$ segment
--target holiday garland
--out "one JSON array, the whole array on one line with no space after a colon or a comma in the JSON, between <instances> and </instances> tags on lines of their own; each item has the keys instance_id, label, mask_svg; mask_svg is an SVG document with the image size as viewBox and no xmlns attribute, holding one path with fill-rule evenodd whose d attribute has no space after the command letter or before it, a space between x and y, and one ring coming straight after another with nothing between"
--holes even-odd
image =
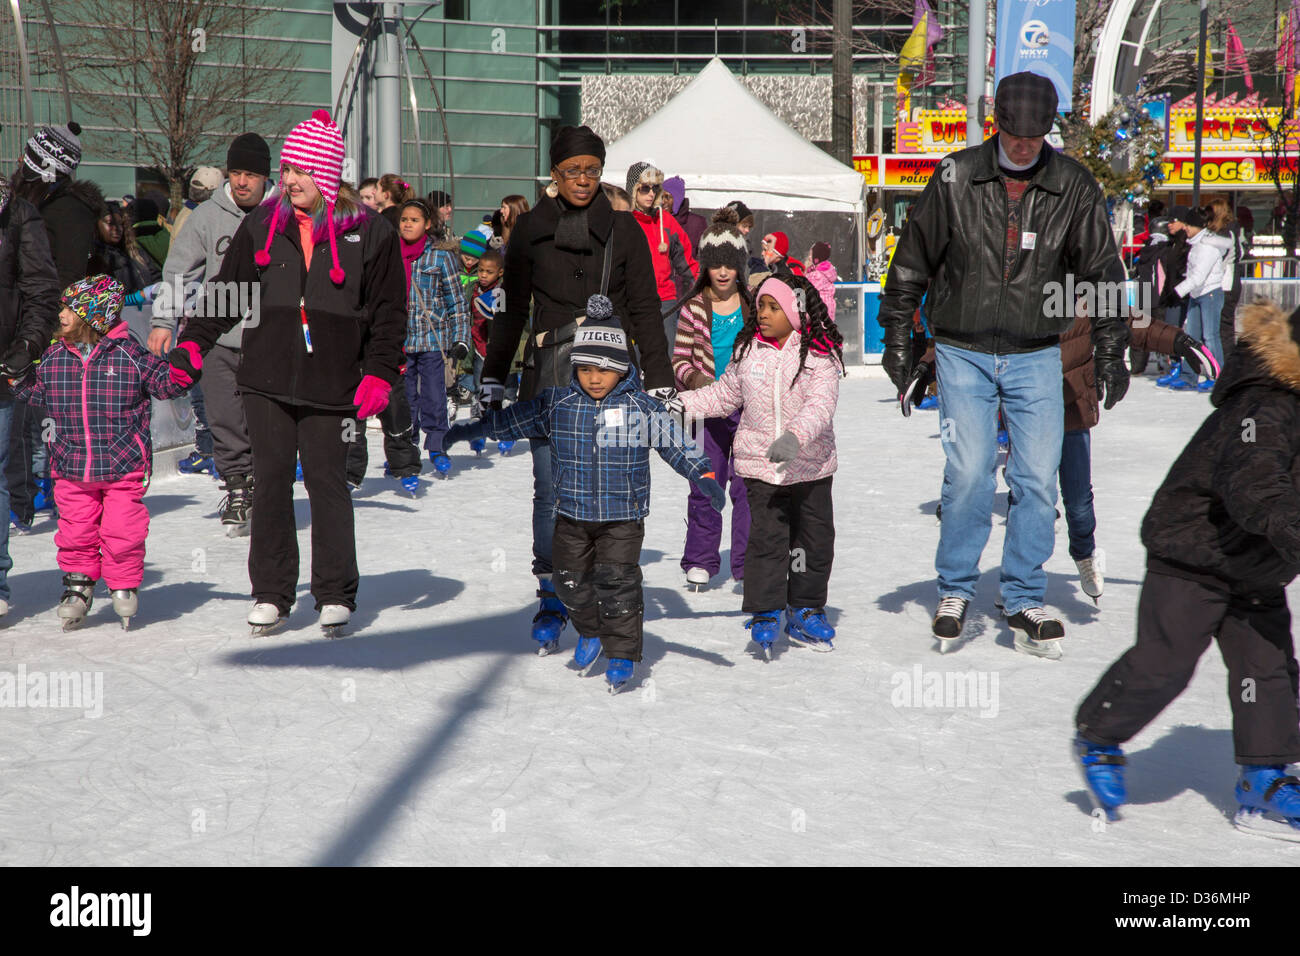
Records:
<instances>
[{"instance_id":1,"label":"holiday garland","mask_svg":"<svg viewBox=\"0 0 1300 956\"><path fill-rule=\"evenodd\" d=\"M1140 206L1148 201L1150 191L1163 180L1161 165L1166 133L1133 96L1117 102L1094 126L1082 118L1067 123L1065 134L1066 152L1084 164L1100 183L1107 198L1116 201L1125 201ZM1080 118L1087 113L1076 113Z\"/></svg>"}]
</instances>

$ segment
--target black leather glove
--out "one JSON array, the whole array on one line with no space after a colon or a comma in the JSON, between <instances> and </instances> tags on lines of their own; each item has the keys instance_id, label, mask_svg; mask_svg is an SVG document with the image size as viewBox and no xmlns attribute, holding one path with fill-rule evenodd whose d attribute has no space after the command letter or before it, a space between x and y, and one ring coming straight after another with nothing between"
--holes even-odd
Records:
<instances>
[{"instance_id":1,"label":"black leather glove","mask_svg":"<svg viewBox=\"0 0 1300 956\"><path fill-rule=\"evenodd\" d=\"M455 363L459 363L469 356L470 352L468 345L460 340L452 344L449 354L451 360Z\"/></svg>"},{"instance_id":2,"label":"black leather glove","mask_svg":"<svg viewBox=\"0 0 1300 956\"><path fill-rule=\"evenodd\" d=\"M1103 402L1103 407L1108 411L1123 398L1129 387L1130 373L1123 356L1129 343L1130 333L1127 322L1117 319L1104 321L1102 325L1094 325L1092 334L1094 346L1096 387L1099 401Z\"/></svg>"},{"instance_id":3,"label":"black leather glove","mask_svg":"<svg viewBox=\"0 0 1300 956\"><path fill-rule=\"evenodd\" d=\"M927 393L929 387L935 380L935 371L929 362L919 361L913 369L900 398L900 407L904 417L909 417L913 406L919 405Z\"/></svg>"},{"instance_id":4,"label":"black leather glove","mask_svg":"<svg viewBox=\"0 0 1300 956\"><path fill-rule=\"evenodd\" d=\"M40 349L27 340L19 338L13 341L0 364L0 372L3 376L16 382L26 377L32 370L37 359L41 353Z\"/></svg>"},{"instance_id":5,"label":"black leather glove","mask_svg":"<svg viewBox=\"0 0 1300 956\"><path fill-rule=\"evenodd\" d=\"M905 389L912 369L913 357L911 323L891 322L884 327L884 352L882 358L882 366L900 395Z\"/></svg>"}]
</instances>

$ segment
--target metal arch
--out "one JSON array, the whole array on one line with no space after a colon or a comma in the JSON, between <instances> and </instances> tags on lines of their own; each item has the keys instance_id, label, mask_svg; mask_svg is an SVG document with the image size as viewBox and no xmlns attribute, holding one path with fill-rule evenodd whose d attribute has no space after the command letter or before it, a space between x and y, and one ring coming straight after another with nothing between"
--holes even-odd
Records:
<instances>
[{"instance_id":1,"label":"metal arch","mask_svg":"<svg viewBox=\"0 0 1300 956\"><path fill-rule=\"evenodd\" d=\"M342 106L345 94L355 92L356 80L356 71L359 64L361 55L376 25L380 20L378 7L376 7L370 17L358 40L347 69L342 80L336 97L333 114L335 122L339 121L342 115ZM340 132L346 137L346 118L340 126ZM351 116L350 109L347 117Z\"/></svg>"},{"instance_id":2,"label":"metal arch","mask_svg":"<svg viewBox=\"0 0 1300 956\"><path fill-rule=\"evenodd\" d=\"M448 176L448 187L447 192L451 195L455 196L454 181L454 170L451 146L444 108L431 72L425 59L423 50L410 32L411 28L418 22L418 18L408 26L408 35L415 48L435 99L444 135L444 146L447 160Z\"/></svg>"},{"instance_id":3,"label":"metal arch","mask_svg":"<svg viewBox=\"0 0 1300 956\"><path fill-rule=\"evenodd\" d=\"M65 122L71 121L73 118L71 101L66 68L53 16L47 0L39 0L45 12L46 22L52 39L65 105Z\"/></svg>"},{"instance_id":4,"label":"metal arch","mask_svg":"<svg viewBox=\"0 0 1300 956\"><path fill-rule=\"evenodd\" d=\"M413 29L427 14L440 5L441 1L427 4L424 10L411 21L402 20L406 27L407 39L414 45L434 97L440 119L444 137L443 142L446 155L448 172L448 193L454 196L454 169L450 139L444 108L435 82L424 55L422 48L414 36ZM403 57L408 66L408 80L410 80L409 62L403 46ZM418 116L414 103L413 80L412 89L413 112ZM417 120L417 138L418 136L418 118Z\"/></svg>"},{"instance_id":5,"label":"metal arch","mask_svg":"<svg viewBox=\"0 0 1300 956\"><path fill-rule=\"evenodd\" d=\"M22 89L25 107L27 132L27 140L34 136L34 110L32 97L30 69L26 46L26 42L19 0L10 0L10 4L14 21L16 44L19 56L20 82Z\"/></svg>"},{"instance_id":6,"label":"metal arch","mask_svg":"<svg viewBox=\"0 0 1300 956\"><path fill-rule=\"evenodd\" d=\"M417 180L423 187L423 170L422 141L418 111L418 103L405 42L398 38L402 60L402 64L407 80L416 147L416 160ZM407 39L411 38L408 31Z\"/></svg>"},{"instance_id":7,"label":"metal arch","mask_svg":"<svg viewBox=\"0 0 1300 956\"><path fill-rule=\"evenodd\" d=\"M1108 13L1098 40L1098 48L1092 76L1091 102L1089 120L1094 124L1111 109L1115 100L1115 87L1121 47L1134 44L1123 40L1135 9L1142 0L1115 0ZM1162 0L1157 0L1149 16L1135 50L1135 67L1142 51L1151 21Z\"/></svg>"}]
</instances>

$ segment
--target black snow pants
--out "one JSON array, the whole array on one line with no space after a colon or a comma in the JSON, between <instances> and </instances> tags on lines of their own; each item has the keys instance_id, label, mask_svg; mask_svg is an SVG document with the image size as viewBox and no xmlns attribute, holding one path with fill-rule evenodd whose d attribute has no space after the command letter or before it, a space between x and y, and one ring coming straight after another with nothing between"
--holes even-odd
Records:
<instances>
[{"instance_id":1,"label":"black snow pants","mask_svg":"<svg viewBox=\"0 0 1300 956\"><path fill-rule=\"evenodd\" d=\"M639 564L644 532L644 521L587 522L556 515L552 555L554 587L557 595L564 604L579 635L583 637L599 637L606 656L640 662L642 658L643 632L642 573Z\"/></svg>"}]
</instances>

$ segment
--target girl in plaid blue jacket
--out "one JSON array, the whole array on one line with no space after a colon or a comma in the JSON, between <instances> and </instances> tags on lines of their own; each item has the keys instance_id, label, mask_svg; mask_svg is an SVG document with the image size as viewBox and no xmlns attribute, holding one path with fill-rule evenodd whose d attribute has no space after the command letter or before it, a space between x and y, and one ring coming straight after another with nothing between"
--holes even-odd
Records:
<instances>
[{"instance_id":1,"label":"girl in plaid blue jacket","mask_svg":"<svg viewBox=\"0 0 1300 956\"><path fill-rule=\"evenodd\" d=\"M446 435L445 443L489 437L495 439L548 438L556 493L556 513L552 564L554 591L580 633L574 661L584 675L603 651L609 659L606 676L612 692L630 680L634 662L641 660L643 605L639 560L650 491L649 453L652 446L676 472L700 487L717 511L723 508L724 493L712 475L710 461L686 440L680 427L659 401L642 391L636 371L629 366L626 337L607 297L596 295L589 300L586 319L576 332L570 359L576 370L569 388L546 388L537 398L487 412L479 421L453 426ZM558 648L558 637L538 649L544 655Z\"/></svg>"},{"instance_id":2,"label":"girl in plaid blue jacket","mask_svg":"<svg viewBox=\"0 0 1300 956\"><path fill-rule=\"evenodd\" d=\"M426 234L430 217L428 208L419 199L403 203L400 224L402 254L408 277L408 331L404 348L407 358L405 385L415 429L425 433L424 447L440 471L445 471L446 460L442 450L443 437L448 428L446 367L449 361L453 367L469 354L470 316L459 277L459 269L450 252L436 247Z\"/></svg>"}]
</instances>

